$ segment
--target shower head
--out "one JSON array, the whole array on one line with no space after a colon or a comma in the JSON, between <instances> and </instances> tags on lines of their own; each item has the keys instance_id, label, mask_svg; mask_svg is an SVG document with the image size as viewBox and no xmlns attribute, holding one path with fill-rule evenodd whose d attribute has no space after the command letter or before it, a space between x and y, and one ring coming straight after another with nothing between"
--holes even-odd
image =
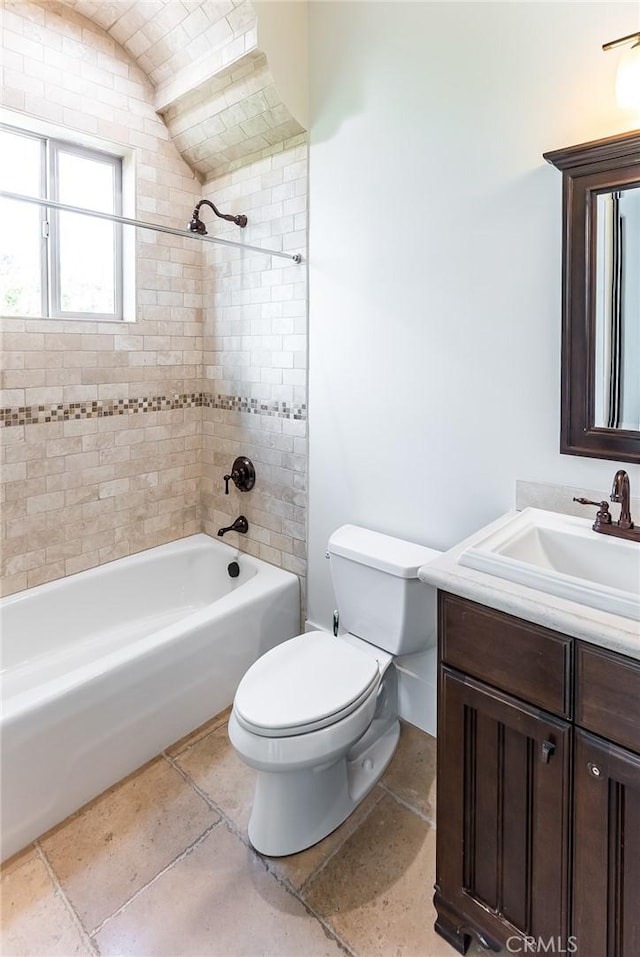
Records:
<instances>
[{"instance_id":1,"label":"shower head","mask_svg":"<svg viewBox=\"0 0 640 957\"><path fill-rule=\"evenodd\" d=\"M207 233L204 223L200 220L197 207L193 212L192 217L188 225L188 229L193 232L203 235Z\"/></svg>"},{"instance_id":2,"label":"shower head","mask_svg":"<svg viewBox=\"0 0 640 957\"><path fill-rule=\"evenodd\" d=\"M218 217L234 223L243 229L247 224L247 217L241 214L237 215L225 214L221 213L211 201L204 199L197 203L188 226L189 230L200 235L207 235L207 231L205 225L199 217L199 211L202 205L206 205L210 207Z\"/></svg>"}]
</instances>

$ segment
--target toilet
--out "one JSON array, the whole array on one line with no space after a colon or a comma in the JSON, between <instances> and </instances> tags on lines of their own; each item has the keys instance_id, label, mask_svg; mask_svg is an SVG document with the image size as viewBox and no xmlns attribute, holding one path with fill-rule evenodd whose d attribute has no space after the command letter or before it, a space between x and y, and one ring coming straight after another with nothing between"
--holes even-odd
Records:
<instances>
[{"instance_id":1,"label":"toilet","mask_svg":"<svg viewBox=\"0 0 640 957\"><path fill-rule=\"evenodd\" d=\"M435 642L435 590L417 580L418 568L440 555L438 551L352 525L344 525L331 535L327 552L339 614L340 636L314 630L285 641L266 653L250 667L238 686L229 723L229 737L240 758L258 773L248 833L252 845L264 855L279 856L296 853L318 842L341 824L377 783L393 756L400 735L394 657L422 651Z\"/></svg>"}]
</instances>

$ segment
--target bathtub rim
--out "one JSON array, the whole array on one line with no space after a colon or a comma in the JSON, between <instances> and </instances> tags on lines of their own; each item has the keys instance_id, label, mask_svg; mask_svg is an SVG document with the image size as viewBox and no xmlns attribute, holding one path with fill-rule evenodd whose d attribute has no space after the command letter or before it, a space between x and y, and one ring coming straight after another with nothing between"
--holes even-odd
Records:
<instances>
[{"instance_id":1,"label":"bathtub rim","mask_svg":"<svg viewBox=\"0 0 640 957\"><path fill-rule=\"evenodd\" d=\"M107 671L114 671L125 666L133 659L152 654L154 649L180 641L186 632L191 632L211 621L233 612L239 606L248 606L259 600L268 592L287 588L294 580L299 591L299 577L293 573L243 552L204 533L198 533L145 550L23 591L0 600L0 620L3 608L34 595L46 595L58 591L68 583L99 576L102 569L117 562L130 567L148 562L150 553L161 549L165 553L179 555L193 549L194 545L228 552L229 561L237 560L246 561L256 572L238 587L173 623L134 640L126 647L99 656L94 660L26 691L7 696L4 687L8 669L0 673L0 729L21 718L36 706L40 707L71 693L80 685L89 684Z\"/></svg>"},{"instance_id":2,"label":"bathtub rim","mask_svg":"<svg viewBox=\"0 0 640 957\"><path fill-rule=\"evenodd\" d=\"M256 557L203 532L199 532L188 536L146 548L126 556L119 557L71 574L0 597L0 620L3 609L32 597L46 595L59 589L63 584L76 581L81 577L88 580L98 577L103 570L118 564L128 568L144 563L145 558L152 552L161 549L166 553L179 555L194 545L205 545L219 551L226 550L230 553L229 561L247 560L254 567L266 566L277 572L282 572L288 575L294 574Z\"/></svg>"}]
</instances>

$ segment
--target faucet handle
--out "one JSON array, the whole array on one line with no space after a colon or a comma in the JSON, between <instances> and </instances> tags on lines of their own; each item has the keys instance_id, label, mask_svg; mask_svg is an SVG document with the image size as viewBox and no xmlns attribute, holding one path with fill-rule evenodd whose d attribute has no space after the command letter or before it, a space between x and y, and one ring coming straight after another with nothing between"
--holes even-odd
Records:
<instances>
[{"instance_id":1,"label":"faucet handle","mask_svg":"<svg viewBox=\"0 0 640 957\"><path fill-rule=\"evenodd\" d=\"M610 525L612 521L609 509L609 503L605 500L599 501L595 501L582 497L574 497L573 501L581 504L598 506L598 511L593 526L593 531L600 531L603 525Z\"/></svg>"},{"instance_id":2,"label":"faucet handle","mask_svg":"<svg viewBox=\"0 0 640 957\"><path fill-rule=\"evenodd\" d=\"M233 481L239 491L249 491L254 487L256 475L254 466L250 459L245 456L239 456L234 460L231 472L223 476L225 484L225 495L229 495L229 482Z\"/></svg>"}]
</instances>

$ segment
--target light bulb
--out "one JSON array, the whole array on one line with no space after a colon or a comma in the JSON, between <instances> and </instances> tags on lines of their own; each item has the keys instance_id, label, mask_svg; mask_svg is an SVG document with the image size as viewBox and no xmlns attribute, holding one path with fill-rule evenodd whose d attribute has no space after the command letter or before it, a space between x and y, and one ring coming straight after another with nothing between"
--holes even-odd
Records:
<instances>
[{"instance_id":1,"label":"light bulb","mask_svg":"<svg viewBox=\"0 0 640 957\"><path fill-rule=\"evenodd\" d=\"M623 54L618 66L616 82L616 95L618 103L621 107L627 109L640 108L640 40Z\"/></svg>"}]
</instances>

